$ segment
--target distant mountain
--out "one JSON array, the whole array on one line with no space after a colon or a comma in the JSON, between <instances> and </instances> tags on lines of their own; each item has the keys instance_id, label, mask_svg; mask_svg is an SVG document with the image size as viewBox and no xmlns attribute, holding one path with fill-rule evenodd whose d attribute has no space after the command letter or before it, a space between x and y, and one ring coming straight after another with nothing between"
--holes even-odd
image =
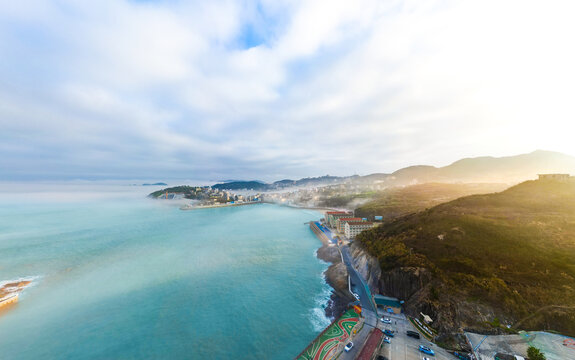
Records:
<instances>
[{"instance_id":1,"label":"distant mountain","mask_svg":"<svg viewBox=\"0 0 575 360\"><path fill-rule=\"evenodd\" d=\"M385 187L402 186L429 183L501 183L514 184L527 180L535 179L539 173L564 173L575 174L575 157L556 152L538 150L531 153L506 157L482 157L461 159L445 167L437 167L425 165L410 166L396 171L390 174L376 173L363 176L354 175L342 177L326 175L319 177L310 177L297 180L285 179L270 183L254 180L229 180L213 185L212 188L223 190L240 190L271 191L294 187L315 187L348 183L353 184L368 184L379 183ZM149 185L165 185L163 182Z\"/></svg>"},{"instance_id":2,"label":"distant mountain","mask_svg":"<svg viewBox=\"0 0 575 360\"><path fill-rule=\"evenodd\" d=\"M154 184L146 183L142 184L142 186L167 186L168 184L161 182L157 182L159 183L152 183Z\"/></svg>"},{"instance_id":3,"label":"distant mountain","mask_svg":"<svg viewBox=\"0 0 575 360\"><path fill-rule=\"evenodd\" d=\"M445 341L463 329L504 333L521 329L530 330L551 329L575 337L575 180L563 182L536 180L522 183L499 193L463 197L422 211L397 218L358 236L356 243L377 258L381 271L377 276L381 292L405 300L406 311L414 317L422 312L434 318L433 325Z\"/></svg>"},{"instance_id":4,"label":"distant mountain","mask_svg":"<svg viewBox=\"0 0 575 360\"><path fill-rule=\"evenodd\" d=\"M357 175L347 177L327 176L305 178L298 180L284 179L270 184L257 181L235 181L212 185L212 188L224 190L243 190L241 189L263 191L275 190L292 187L321 186L339 184L352 179L358 178Z\"/></svg>"},{"instance_id":5,"label":"distant mountain","mask_svg":"<svg viewBox=\"0 0 575 360\"><path fill-rule=\"evenodd\" d=\"M242 189L250 190L263 191L268 190L269 184L264 183L257 181L236 181L220 184L211 185L213 189L226 190L244 190Z\"/></svg>"},{"instance_id":6,"label":"distant mountain","mask_svg":"<svg viewBox=\"0 0 575 360\"><path fill-rule=\"evenodd\" d=\"M511 183L516 183L527 180L535 179L539 173L566 173L575 174L575 157L556 152L538 150L531 153L505 157L482 157L462 159L444 167L422 166L411 166L398 170L381 180L387 185L404 185L433 182L441 182L482 183L491 182L500 183L504 182Z\"/></svg>"}]
</instances>

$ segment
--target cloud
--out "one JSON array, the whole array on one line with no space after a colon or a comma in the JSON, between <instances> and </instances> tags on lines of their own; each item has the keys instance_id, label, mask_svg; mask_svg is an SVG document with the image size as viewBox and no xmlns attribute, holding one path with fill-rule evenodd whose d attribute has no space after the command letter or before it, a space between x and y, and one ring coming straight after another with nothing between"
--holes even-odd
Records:
<instances>
[{"instance_id":1,"label":"cloud","mask_svg":"<svg viewBox=\"0 0 575 360\"><path fill-rule=\"evenodd\" d=\"M215 1L205 2L108 0L85 2L35 0L30 2L6 2L0 15L0 167L2 179L113 178L255 178L269 180L313 175L382 172L417 163L442 165L466 156L513 154L543 148L575 154L575 147L569 136L575 112L571 104L575 94L575 55L570 38L575 29L569 17L574 6L568 1L550 1L543 7L536 2L512 1L458 2L439 0L424 3L408 1Z\"/></svg>"}]
</instances>

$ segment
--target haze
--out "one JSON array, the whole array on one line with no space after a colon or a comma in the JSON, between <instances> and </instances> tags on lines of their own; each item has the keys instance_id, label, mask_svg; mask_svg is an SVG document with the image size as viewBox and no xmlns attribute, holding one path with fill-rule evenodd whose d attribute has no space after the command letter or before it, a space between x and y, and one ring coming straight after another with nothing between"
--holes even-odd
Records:
<instances>
[{"instance_id":1,"label":"haze","mask_svg":"<svg viewBox=\"0 0 575 360\"><path fill-rule=\"evenodd\" d=\"M0 20L0 180L122 179L137 178L251 179L272 180L329 174L342 175L388 172L417 163L441 166L466 156L505 156L543 149L575 154L573 131L575 87L574 6L572 1L266 1L51 1L2 1Z\"/></svg>"}]
</instances>

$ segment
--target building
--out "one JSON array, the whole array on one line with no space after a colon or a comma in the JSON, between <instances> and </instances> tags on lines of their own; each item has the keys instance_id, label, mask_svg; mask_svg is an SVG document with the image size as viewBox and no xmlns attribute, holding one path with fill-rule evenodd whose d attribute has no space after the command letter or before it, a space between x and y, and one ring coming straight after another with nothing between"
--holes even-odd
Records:
<instances>
[{"instance_id":1,"label":"building","mask_svg":"<svg viewBox=\"0 0 575 360\"><path fill-rule=\"evenodd\" d=\"M356 222L351 222L351 221L345 223L345 234L346 238L351 239L355 238L358 234L365 230L371 229L371 228L375 226L373 222L364 221Z\"/></svg>"},{"instance_id":2,"label":"building","mask_svg":"<svg viewBox=\"0 0 575 360\"><path fill-rule=\"evenodd\" d=\"M569 180L570 176L569 174L538 174L539 180L546 181L553 181L566 182Z\"/></svg>"},{"instance_id":3,"label":"building","mask_svg":"<svg viewBox=\"0 0 575 360\"><path fill-rule=\"evenodd\" d=\"M345 222L351 221L352 222L359 222L363 221L362 218L346 217L342 218L338 218L335 222L337 231L341 233L345 231Z\"/></svg>"},{"instance_id":4,"label":"building","mask_svg":"<svg viewBox=\"0 0 575 360\"><path fill-rule=\"evenodd\" d=\"M335 228L336 224L335 222L338 218L349 217L353 216L351 213L342 211L333 211L331 212L326 212L325 218L326 222L330 227Z\"/></svg>"},{"instance_id":5,"label":"building","mask_svg":"<svg viewBox=\"0 0 575 360\"><path fill-rule=\"evenodd\" d=\"M378 310L382 310L383 312L399 314L401 311L402 305L398 298L383 296L384 295L375 294L374 299L375 303L378 308Z\"/></svg>"}]
</instances>

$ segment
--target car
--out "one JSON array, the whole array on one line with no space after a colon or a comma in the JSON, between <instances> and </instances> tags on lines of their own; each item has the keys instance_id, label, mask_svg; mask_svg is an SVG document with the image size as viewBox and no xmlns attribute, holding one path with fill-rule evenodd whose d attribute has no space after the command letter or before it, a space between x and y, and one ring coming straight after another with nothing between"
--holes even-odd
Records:
<instances>
[{"instance_id":1,"label":"car","mask_svg":"<svg viewBox=\"0 0 575 360\"><path fill-rule=\"evenodd\" d=\"M393 331L392 331L388 329L386 329L385 331L384 329L384 334L390 337L394 337L394 335Z\"/></svg>"},{"instance_id":2,"label":"car","mask_svg":"<svg viewBox=\"0 0 575 360\"><path fill-rule=\"evenodd\" d=\"M358 294L357 293L353 293L353 296L358 300L360 300L360 298Z\"/></svg>"},{"instance_id":3,"label":"car","mask_svg":"<svg viewBox=\"0 0 575 360\"><path fill-rule=\"evenodd\" d=\"M376 360L389 360L387 357L380 355L379 354L376 358Z\"/></svg>"},{"instance_id":4,"label":"car","mask_svg":"<svg viewBox=\"0 0 575 360\"><path fill-rule=\"evenodd\" d=\"M418 332L414 331L412 331L408 330L407 332L407 336L414 337L412 338L420 339L420 334Z\"/></svg>"},{"instance_id":5,"label":"car","mask_svg":"<svg viewBox=\"0 0 575 360\"><path fill-rule=\"evenodd\" d=\"M434 351L428 347L423 345L419 345L419 351L420 351L429 355L434 355Z\"/></svg>"},{"instance_id":6,"label":"car","mask_svg":"<svg viewBox=\"0 0 575 360\"><path fill-rule=\"evenodd\" d=\"M386 343L390 344L390 338L386 336L383 341Z\"/></svg>"},{"instance_id":7,"label":"car","mask_svg":"<svg viewBox=\"0 0 575 360\"><path fill-rule=\"evenodd\" d=\"M381 318L381 321L386 324L391 324L391 320L388 318Z\"/></svg>"},{"instance_id":8,"label":"car","mask_svg":"<svg viewBox=\"0 0 575 360\"><path fill-rule=\"evenodd\" d=\"M348 352L352 349L354 345L353 342L349 342L344 348L345 351Z\"/></svg>"},{"instance_id":9,"label":"car","mask_svg":"<svg viewBox=\"0 0 575 360\"><path fill-rule=\"evenodd\" d=\"M427 357L423 357L422 360L431 360L431 359Z\"/></svg>"}]
</instances>

